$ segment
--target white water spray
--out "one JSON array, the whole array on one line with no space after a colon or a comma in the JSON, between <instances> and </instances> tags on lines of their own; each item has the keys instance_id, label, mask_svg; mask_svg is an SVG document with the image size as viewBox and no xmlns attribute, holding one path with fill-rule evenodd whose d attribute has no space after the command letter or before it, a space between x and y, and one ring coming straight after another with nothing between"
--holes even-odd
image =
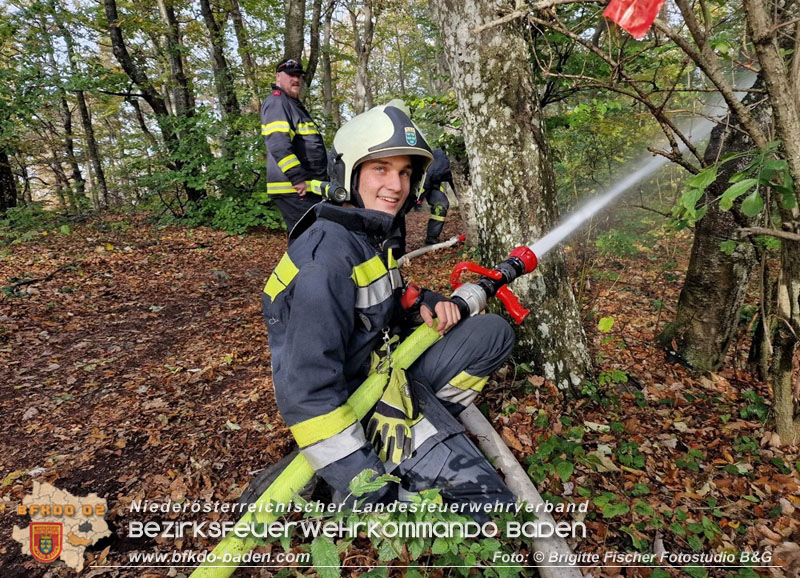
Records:
<instances>
[{"instance_id":1,"label":"white water spray","mask_svg":"<svg viewBox=\"0 0 800 578\"><path fill-rule=\"evenodd\" d=\"M530 248L539 259L556 245L566 238L592 217L598 213L613 200L647 177L653 174L669 162L667 158L659 155L644 162L633 172L616 183L605 192L592 199L572 214L553 230L531 245ZM706 118L689 128L689 137L696 142L701 141L707 137L717 122ZM724 114L727 109L724 105L721 96L717 96L714 103L707 105L708 113L720 114L720 108ZM743 84L748 87L752 85L755 79L755 74L751 73L745 75ZM682 143L679 149L682 153L687 147ZM736 97L741 99L744 93L736 93Z\"/></svg>"}]
</instances>

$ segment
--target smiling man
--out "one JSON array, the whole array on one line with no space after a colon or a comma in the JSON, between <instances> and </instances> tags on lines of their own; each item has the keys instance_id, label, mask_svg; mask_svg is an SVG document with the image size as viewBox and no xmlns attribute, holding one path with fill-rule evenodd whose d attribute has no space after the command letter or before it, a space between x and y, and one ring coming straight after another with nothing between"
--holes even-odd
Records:
<instances>
[{"instance_id":1,"label":"smiling man","mask_svg":"<svg viewBox=\"0 0 800 578\"><path fill-rule=\"evenodd\" d=\"M515 499L496 472L466 436L455 417L480 393L490 374L506 360L514 341L510 325L496 315L483 315L462 320L456 303L425 289L415 303L405 310L401 305L404 285L391 249L386 247L387 237L412 204L432 157L428 144L400 106L382 105L354 118L336 133L333 156L338 159L330 179L347 192L347 200L340 203L321 202L299 222L292 234L294 240L269 279L262 294L262 308L268 330L277 406L305 457L320 476L333 488L334 499L348 501L348 482L364 469L397 474L403 482L385 486L368 498L372 501L388 502L423 489L440 488L444 502L512 503ZM406 372L407 381L390 381L380 400L362 422L357 421L347 399L376 366L395 336L403 336L422 321L431 326L438 317L438 331L445 336L429 349Z\"/></svg>"},{"instance_id":2,"label":"smiling man","mask_svg":"<svg viewBox=\"0 0 800 578\"><path fill-rule=\"evenodd\" d=\"M320 201L318 180L326 180L327 168L327 158L324 142L312 118L299 99L303 83L303 67L296 59L285 59L276 66L276 80L269 97L263 102L261 110L262 132L267 152L267 192L280 211L289 232L307 210Z\"/></svg>"}]
</instances>

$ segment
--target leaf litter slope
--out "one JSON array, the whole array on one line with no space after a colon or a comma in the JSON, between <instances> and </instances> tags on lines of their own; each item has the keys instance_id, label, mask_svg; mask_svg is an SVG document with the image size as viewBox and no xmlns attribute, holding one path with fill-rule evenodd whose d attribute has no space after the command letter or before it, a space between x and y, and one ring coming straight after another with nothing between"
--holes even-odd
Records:
<instances>
[{"instance_id":1,"label":"leaf litter slope","mask_svg":"<svg viewBox=\"0 0 800 578\"><path fill-rule=\"evenodd\" d=\"M0 262L0 284L15 278L41 278L69 264L49 281L22 286L18 293L0 296L0 408L10 424L2 433L3 498L8 512L0 520L0 556L12 575L37 576L45 573L10 540L11 526L28 522L13 510L37 478L79 495L95 492L109 500L109 520L116 534L88 551L88 564L125 564L127 552L207 547L201 539L159 540L125 538L128 520L163 519L163 515L130 514L131 500L234 500L259 468L282 457L290 447L289 435L274 405L265 327L261 318L259 297L264 281L286 248L283 233L256 233L235 237L207 229L155 228L142 221L95 222L77 228L69 235L52 234L10 248ZM589 539L573 545L580 551L651 549L662 542L667 550L778 547L791 559L798 536L799 489L797 455L775 448L762 421L767 411L768 390L745 371L746 340L740 338L723 372L702 376L665 362L663 353L652 345L653 337L673 312L687 255L675 249L690 242L667 234L633 256L606 258L592 248L568 253L573 272L588 258L590 284L584 292L585 324L600 371L600 385L578 400L566 402L549 382L512 364L499 371L485 394L502 437L535 477L542 492L568 502L589 501ZM414 259L405 272L406 278L444 292L450 269L461 257L456 247ZM410 249L424 238L426 213L412 213L409 228ZM614 326L606 334L596 328L602 317L614 317ZM459 233L456 218L448 220L443 238ZM375 554L363 544L360 551L368 559ZM180 515L179 521L209 518Z\"/></svg>"}]
</instances>

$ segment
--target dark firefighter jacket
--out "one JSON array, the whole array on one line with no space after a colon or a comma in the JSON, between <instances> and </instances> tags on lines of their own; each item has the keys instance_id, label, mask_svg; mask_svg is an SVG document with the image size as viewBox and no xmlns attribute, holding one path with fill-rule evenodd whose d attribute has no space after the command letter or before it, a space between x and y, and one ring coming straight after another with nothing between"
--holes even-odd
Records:
<instances>
[{"instance_id":1,"label":"dark firefighter jacket","mask_svg":"<svg viewBox=\"0 0 800 578\"><path fill-rule=\"evenodd\" d=\"M392 327L403 314L400 304L403 282L391 252L385 257L379 247L394 220L390 214L362 209L347 209L321 202L314 209L318 218L288 249L266 284L262 296L262 310L268 327L275 391L278 408L305 456L313 467L334 489L347 495L350 480L367 467L381 474L386 470L365 436L363 427L347 403L348 398L368 375L372 353L382 345L384 330ZM441 439L458 432L451 426L439 426L436 411L446 411L437 403L428 404L423 401L423 419L414 426L414 448L436 435Z\"/></svg>"},{"instance_id":2,"label":"dark firefighter jacket","mask_svg":"<svg viewBox=\"0 0 800 578\"><path fill-rule=\"evenodd\" d=\"M452 175L449 160L445 152L440 148L435 148L433 152L434 159L428 168L423 188L423 196L434 189L438 189L440 185L444 182L452 183Z\"/></svg>"},{"instance_id":3,"label":"dark firefighter jacket","mask_svg":"<svg viewBox=\"0 0 800 578\"><path fill-rule=\"evenodd\" d=\"M271 95L263 102L261 110L262 134L264 138L267 151L267 193L272 194L295 193L292 185L306 181L309 191L320 194L318 180L327 180L327 155L323 140L313 120L301 102L289 96L274 84Z\"/></svg>"}]
</instances>

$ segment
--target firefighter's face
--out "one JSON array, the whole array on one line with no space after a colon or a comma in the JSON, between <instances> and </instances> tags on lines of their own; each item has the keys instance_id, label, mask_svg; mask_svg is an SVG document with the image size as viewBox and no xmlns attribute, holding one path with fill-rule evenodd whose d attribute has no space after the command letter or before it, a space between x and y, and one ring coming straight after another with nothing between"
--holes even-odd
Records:
<instances>
[{"instance_id":1,"label":"firefighter's face","mask_svg":"<svg viewBox=\"0 0 800 578\"><path fill-rule=\"evenodd\" d=\"M365 208L384 212L395 215L400 211L409 195L410 191L412 172L412 166L411 157L407 155L400 155L380 159L368 160L361 165L358 188L363 203Z\"/></svg>"},{"instance_id":2,"label":"firefighter's face","mask_svg":"<svg viewBox=\"0 0 800 578\"><path fill-rule=\"evenodd\" d=\"M276 75L276 85L283 90L286 94L295 99L299 97L302 86L303 78L302 76L296 76L288 74L285 72L278 72Z\"/></svg>"}]
</instances>

